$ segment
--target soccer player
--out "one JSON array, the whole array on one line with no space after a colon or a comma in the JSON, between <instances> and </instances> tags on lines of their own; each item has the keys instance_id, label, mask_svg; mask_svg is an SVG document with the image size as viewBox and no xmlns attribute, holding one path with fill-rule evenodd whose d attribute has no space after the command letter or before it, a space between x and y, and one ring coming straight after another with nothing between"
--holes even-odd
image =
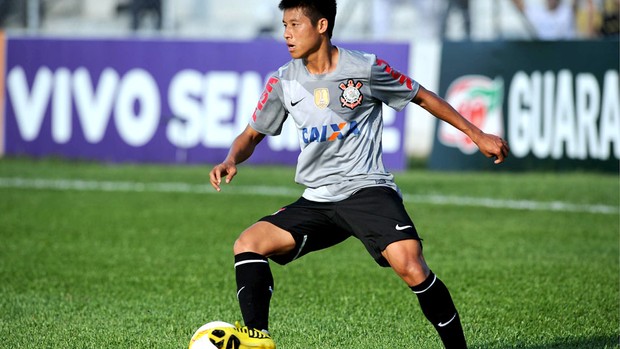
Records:
<instances>
[{"instance_id":1,"label":"soccer player","mask_svg":"<svg viewBox=\"0 0 620 349\"><path fill-rule=\"evenodd\" d=\"M423 256L420 238L411 219L405 209L397 186L382 162L382 103L400 111L410 102L416 103L439 119L449 123L469 136L487 157L493 157L496 164L502 163L509 152L508 144L497 136L486 134L465 119L446 102L374 55L334 46L331 41L336 11L336 0L282 0L278 6L283 12L284 38L292 59L269 78L262 96L248 126L233 142L225 160L210 171L210 182L217 191L221 190L222 180L229 184L238 172L237 165L250 157L258 143L267 135L278 135L286 118L292 118L297 128L301 147L295 180L306 187L301 198L271 215L264 217L241 233L234 245L237 295L245 327L215 329L217 338L233 342L241 348L276 348L268 330L269 305L273 289L273 279L268 260L284 265L309 253L335 245L352 236L360 240L379 265L392 268L411 289L418 299L423 313L436 329L446 348L466 348L466 342L457 310L445 285L428 267Z\"/></svg>"}]
</instances>

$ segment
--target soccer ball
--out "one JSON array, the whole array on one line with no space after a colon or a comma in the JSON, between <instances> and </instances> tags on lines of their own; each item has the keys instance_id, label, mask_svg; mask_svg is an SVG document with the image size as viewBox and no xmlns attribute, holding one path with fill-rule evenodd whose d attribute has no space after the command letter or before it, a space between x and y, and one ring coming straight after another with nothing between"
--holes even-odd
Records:
<instances>
[{"instance_id":1,"label":"soccer ball","mask_svg":"<svg viewBox=\"0 0 620 349\"><path fill-rule=\"evenodd\" d=\"M227 322L219 321L214 321L206 324L202 326L195 332L190 341L188 349L218 349L211 341L207 334L208 330L215 328L222 327L233 327L235 326Z\"/></svg>"}]
</instances>

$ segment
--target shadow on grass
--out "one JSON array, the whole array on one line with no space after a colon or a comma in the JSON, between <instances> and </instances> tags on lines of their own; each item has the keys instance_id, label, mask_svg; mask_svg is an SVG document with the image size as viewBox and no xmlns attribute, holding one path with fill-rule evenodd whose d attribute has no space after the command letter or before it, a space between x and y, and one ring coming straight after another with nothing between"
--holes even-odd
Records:
<instances>
[{"instance_id":1,"label":"shadow on grass","mask_svg":"<svg viewBox=\"0 0 620 349\"><path fill-rule=\"evenodd\" d=\"M538 345L524 344L520 343L488 344L471 346L470 349L552 349L616 349L620 348L619 340L620 342L619 336L598 336L596 337L573 339L575 338L567 339L561 339L553 343L550 343Z\"/></svg>"}]
</instances>

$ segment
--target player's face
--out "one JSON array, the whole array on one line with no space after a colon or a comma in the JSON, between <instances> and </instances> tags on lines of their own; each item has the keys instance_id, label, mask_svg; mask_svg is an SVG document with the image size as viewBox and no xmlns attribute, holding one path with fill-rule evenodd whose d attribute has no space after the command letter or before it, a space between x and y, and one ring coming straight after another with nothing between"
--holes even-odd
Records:
<instances>
[{"instance_id":1,"label":"player's face","mask_svg":"<svg viewBox=\"0 0 620 349\"><path fill-rule=\"evenodd\" d=\"M310 19L306 16L301 8L286 9L283 14L284 36L289 52L294 59L306 58L320 47L321 40L320 33L316 26L313 25Z\"/></svg>"}]
</instances>

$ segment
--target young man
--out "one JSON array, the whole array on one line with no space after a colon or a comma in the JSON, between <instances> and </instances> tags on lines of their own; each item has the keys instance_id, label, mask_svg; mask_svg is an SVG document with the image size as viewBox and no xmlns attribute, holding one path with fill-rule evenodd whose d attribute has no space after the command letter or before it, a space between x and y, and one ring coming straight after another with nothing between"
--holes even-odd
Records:
<instances>
[{"instance_id":1,"label":"young man","mask_svg":"<svg viewBox=\"0 0 620 349\"><path fill-rule=\"evenodd\" d=\"M416 294L424 314L436 329L446 348L465 348L466 344L459 316L446 286L431 271L425 262L419 236L404 207L393 177L383 166L381 152L382 122L382 103L401 111L410 101L418 104L438 118L451 124L469 136L487 157L495 157L495 163L500 164L509 153L505 140L484 133L465 119L444 101L372 54L348 50L332 45L331 39L336 11L336 0L282 0L279 6L283 13L284 36L292 61L280 68L270 79L248 126L234 141L225 160L211 169L210 182L218 192L224 178L228 184L237 173L237 165L250 157L258 143L267 135L279 135L284 120L290 116L297 126L302 149L298 159L295 181L306 187L302 197L274 214L263 218L240 234L234 245L237 294L245 327L215 329L208 335L217 342L242 348L276 348L267 330L269 305L274 283L267 259L280 264L286 264L310 252L333 246L351 236L357 237L380 266L390 266ZM334 124L338 127L330 137L320 131Z\"/></svg>"}]
</instances>

